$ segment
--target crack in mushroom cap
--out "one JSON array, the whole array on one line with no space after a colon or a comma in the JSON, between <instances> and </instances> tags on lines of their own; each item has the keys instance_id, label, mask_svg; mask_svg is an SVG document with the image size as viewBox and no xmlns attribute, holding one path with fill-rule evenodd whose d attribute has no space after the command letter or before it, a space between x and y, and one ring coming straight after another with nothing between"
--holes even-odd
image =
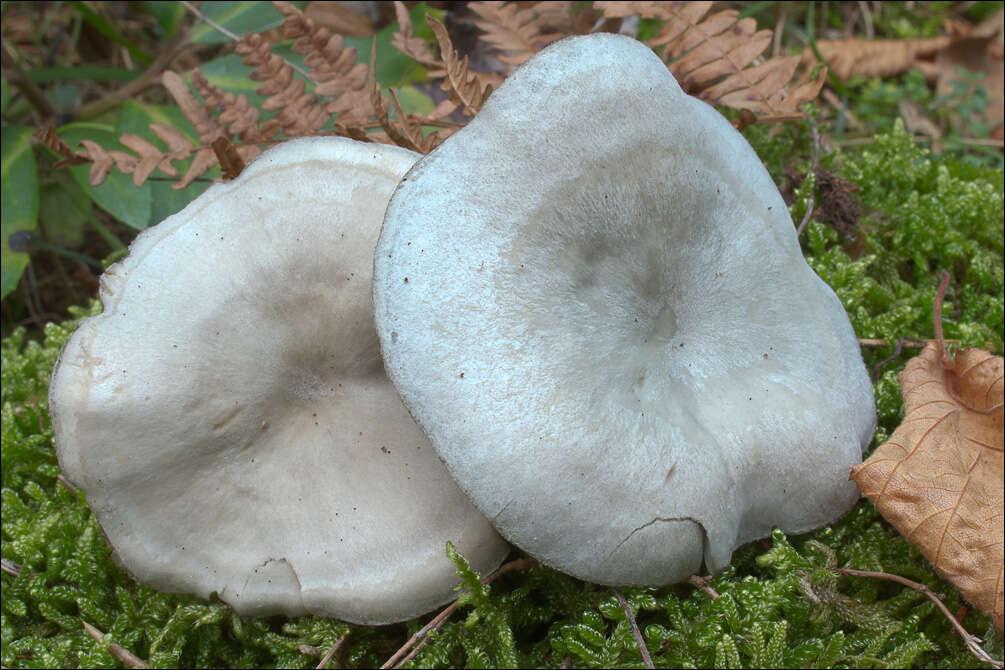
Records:
<instances>
[{"instance_id":1,"label":"crack in mushroom cap","mask_svg":"<svg viewBox=\"0 0 1005 670\"><path fill-rule=\"evenodd\" d=\"M750 146L713 107L684 94L661 60L640 42L618 35L599 34L562 40L540 52L508 78L471 122L415 166L402 181L389 204L375 260L375 317L389 376L459 484L505 537L548 565L597 583L653 585L679 581L705 565L715 572L727 565L735 548L778 527L795 534L830 523L844 514L859 497L847 474L872 437L876 418L872 390L852 328L837 297L803 260L790 215L774 183Z\"/></svg>"},{"instance_id":2,"label":"crack in mushroom cap","mask_svg":"<svg viewBox=\"0 0 1005 670\"><path fill-rule=\"evenodd\" d=\"M509 548L458 489L384 374L372 318L372 258L385 206L396 183L420 155L405 150L338 138L292 140L263 153L234 181L214 186L180 212L137 237L127 258L108 269L102 279L103 314L86 320L63 348L51 383L50 400L59 462L66 477L81 488L124 568L140 581L158 589L207 597L214 591L241 614L323 615L375 625L413 618L452 599L458 579L444 549L450 539L479 571L495 569Z\"/></svg>"}]
</instances>

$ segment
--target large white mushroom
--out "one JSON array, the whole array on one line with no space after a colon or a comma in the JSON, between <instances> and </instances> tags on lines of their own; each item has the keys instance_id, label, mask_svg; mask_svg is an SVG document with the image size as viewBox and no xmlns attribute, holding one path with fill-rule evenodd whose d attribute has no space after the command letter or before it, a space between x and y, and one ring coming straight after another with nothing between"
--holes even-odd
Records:
<instances>
[{"instance_id":1,"label":"large white mushroom","mask_svg":"<svg viewBox=\"0 0 1005 670\"><path fill-rule=\"evenodd\" d=\"M108 269L102 279L103 314L85 321L64 347L52 378L50 401L59 464L67 478L81 488L126 571L153 588L208 597L212 591L242 614L318 614L375 625L411 618L449 601L458 580L444 550L448 539L482 572L498 566L508 548L452 481L423 434L409 416L383 370L372 318L371 285L373 251L386 204L398 180L420 155L408 151L338 138L311 138L287 142L262 154L234 181L212 187L182 211L137 237L126 259Z\"/></svg>"},{"instance_id":2,"label":"large white mushroom","mask_svg":"<svg viewBox=\"0 0 1005 670\"><path fill-rule=\"evenodd\" d=\"M682 579L700 569L722 570L736 547L778 528L798 534L842 517L858 496L847 475L872 437L875 419L872 391L852 328L838 299L804 262L787 207L751 146L713 108L684 94L659 58L642 43L618 35L600 34L563 40L543 50L510 76L472 121L407 173L389 205L375 259L375 315L388 373L459 484L504 536L545 563L590 581L611 584L664 584Z\"/></svg>"}]
</instances>

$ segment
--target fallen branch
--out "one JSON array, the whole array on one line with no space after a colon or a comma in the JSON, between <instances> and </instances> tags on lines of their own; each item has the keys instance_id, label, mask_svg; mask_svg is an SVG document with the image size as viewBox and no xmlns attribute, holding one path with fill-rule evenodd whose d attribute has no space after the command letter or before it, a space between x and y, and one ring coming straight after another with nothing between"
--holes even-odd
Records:
<instances>
[{"instance_id":1,"label":"fallen branch","mask_svg":"<svg viewBox=\"0 0 1005 670\"><path fill-rule=\"evenodd\" d=\"M109 643L108 650L111 655L128 667L135 668L150 668L150 665L118 644L113 641ZM95 640L99 642L105 637L105 634L85 621L81 621L86 632Z\"/></svg>"},{"instance_id":2,"label":"fallen branch","mask_svg":"<svg viewBox=\"0 0 1005 670\"><path fill-rule=\"evenodd\" d=\"M319 670L324 669L338 651L338 650L347 638L347 634L342 634L327 652L316 667Z\"/></svg>"},{"instance_id":3,"label":"fallen branch","mask_svg":"<svg viewBox=\"0 0 1005 670\"><path fill-rule=\"evenodd\" d=\"M894 574L859 570L850 568L839 568L834 571L840 575L889 580L906 586L928 597L948 619L957 631L972 654L980 660L998 669L1005 668L1003 662L992 658L980 645L981 639L969 633L958 621L942 601L941 597L925 585Z\"/></svg>"},{"instance_id":4,"label":"fallen branch","mask_svg":"<svg viewBox=\"0 0 1005 670\"><path fill-rule=\"evenodd\" d=\"M180 27L175 34L166 44L152 64L135 79L112 91L97 100L81 106L73 112L74 120L88 120L98 116L127 100L135 98L139 93L160 82L161 76L170 63L187 44L188 30Z\"/></svg>"},{"instance_id":5,"label":"fallen branch","mask_svg":"<svg viewBox=\"0 0 1005 670\"><path fill-rule=\"evenodd\" d=\"M718 600L721 596L708 584L711 580L712 576L701 577L697 575L688 576L687 582L694 586L708 595L713 600Z\"/></svg>"}]
</instances>

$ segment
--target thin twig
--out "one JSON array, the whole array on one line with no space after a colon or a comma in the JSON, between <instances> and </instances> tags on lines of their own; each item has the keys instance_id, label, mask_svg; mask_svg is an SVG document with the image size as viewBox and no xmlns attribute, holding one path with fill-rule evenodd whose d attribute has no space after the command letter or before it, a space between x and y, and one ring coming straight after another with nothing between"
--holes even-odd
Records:
<instances>
[{"instance_id":1,"label":"thin twig","mask_svg":"<svg viewBox=\"0 0 1005 670\"><path fill-rule=\"evenodd\" d=\"M809 126L813 140L813 160L811 169L811 173L815 176L819 165L820 141L820 136L814 120L808 116L806 120ZM816 183L811 191L807 202L806 211L801 222L797 228L797 238L799 237L808 223L814 211L815 205L815 189Z\"/></svg>"},{"instance_id":2,"label":"thin twig","mask_svg":"<svg viewBox=\"0 0 1005 670\"><path fill-rule=\"evenodd\" d=\"M44 94L26 74L14 54L11 46L5 42L2 46L2 64L4 75L11 84L17 88L40 114L44 118L51 118L56 112Z\"/></svg>"},{"instance_id":3,"label":"thin twig","mask_svg":"<svg viewBox=\"0 0 1005 670\"><path fill-rule=\"evenodd\" d=\"M457 608L457 599L418 631L381 666L382 670L389 668L396 668L411 660L426 643L429 634L439 629ZM481 584L488 584L510 571L529 568L537 565L537 561L533 559L518 559L501 566L489 575L481 580ZM414 644L415 646L408 655L402 658Z\"/></svg>"},{"instance_id":4,"label":"thin twig","mask_svg":"<svg viewBox=\"0 0 1005 670\"><path fill-rule=\"evenodd\" d=\"M875 35L873 22L871 13L868 7L868 3L863 0L859 0L858 4L864 23L865 34L866 40L873 40Z\"/></svg>"},{"instance_id":5,"label":"thin twig","mask_svg":"<svg viewBox=\"0 0 1005 670\"><path fill-rule=\"evenodd\" d=\"M843 575L888 580L904 585L926 596L933 602L952 624L961 637L972 654L982 661L1000 669L1005 666L1002 661L997 660L990 656L980 645L981 639L969 633L958 621L942 601L941 597L924 584L910 580L898 575L881 572L866 571L849 568L839 568L834 571Z\"/></svg>"},{"instance_id":6,"label":"thin twig","mask_svg":"<svg viewBox=\"0 0 1005 670\"><path fill-rule=\"evenodd\" d=\"M943 355L947 353L943 336L942 319L942 306L945 295L950 279L950 275L947 270L942 270L940 283L935 300L933 312L934 326L934 330L941 354Z\"/></svg>"},{"instance_id":7,"label":"thin twig","mask_svg":"<svg viewBox=\"0 0 1005 670\"><path fill-rule=\"evenodd\" d=\"M324 669L338 651L338 650L347 638L347 634L342 634L324 656L316 667L319 670Z\"/></svg>"},{"instance_id":8,"label":"thin twig","mask_svg":"<svg viewBox=\"0 0 1005 670\"><path fill-rule=\"evenodd\" d=\"M716 600L721 597L716 590L709 585L712 576L701 577L697 575L688 576L687 582L694 586L708 595L712 600Z\"/></svg>"},{"instance_id":9,"label":"thin twig","mask_svg":"<svg viewBox=\"0 0 1005 670\"><path fill-rule=\"evenodd\" d=\"M635 618L627 601L621 591L611 586L611 590L615 594L624 612L642 656L645 666L652 670L656 669L654 665L646 645Z\"/></svg>"},{"instance_id":10,"label":"thin twig","mask_svg":"<svg viewBox=\"0 0 1005 670\"><path fill-rule=\"evenodd\" d=\"M134 98L140 93L150 87L160 82L161 75L171 62L187 44L188 28L180 27L172 38L163 46L154 62L135 79L112 91L97 100L84 105L75 110L73 114L75 120L87 120L98 116L127 100Z\"/></svg>"},{"instance_id":11,"label":"thin twig","mask_svg":"<svg viewBox=\"0 0 1005 670\"><path fill-rule=\"evenodd\" d=\"M150 668L150 665L118 644L113 641L109 643L108 649L109 653L125 665L132 668ZM85 621L81 621L86 632L95 640L100 642L104 637L105 634Z\"/></svg>"},{"instance_id":12,"label":"thin twig","mask_svg":"<svg viewBox=\"0 0 1005 670\"><path fill-rule=\"evenodd\" d=\"M181 0L181 4L186 7L186 9L200 20L235 42L239 41L242 38L231 31L203 14L200 10L187 0ZM308 72L296 64L284 58L283 60L297 72L302 75L309 81L317 85L317 83Z\"/></svg>"},{"instance_id":13,"label":"thin twig","mask_svg":"<svg viewBox=\"0 0 1005 670\"><path fill-rule=\"evenodd\" d=\"M930 339L902 337L895 341L878 338L858 338L859 345L866 348L880 348L895 344L904 348L913 349L924 348L927 344L937 342L937 339ZM955 339L948 339L944 342L960 344L960 340Z\"/></svg>"},{"instance_id":14,"label":"thin twig","mask_svg":"<svg viewBox=\"0 0 1005 670\"><path fill-rule=\"evenodd\" d=\"M773 37L772 48L772 58L779 56L782 52L782 37L788 13L788 3L782 3L776 4L776 18Z\"/></svg>"}]
</instances>

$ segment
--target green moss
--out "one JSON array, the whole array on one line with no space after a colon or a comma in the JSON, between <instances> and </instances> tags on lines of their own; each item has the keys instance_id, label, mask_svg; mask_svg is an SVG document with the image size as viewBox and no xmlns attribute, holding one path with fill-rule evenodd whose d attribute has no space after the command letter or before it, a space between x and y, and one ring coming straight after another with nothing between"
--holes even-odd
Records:
<instances>
[{"instance_id":1,"label":"green moss","mask_svg":"<svg viewBox=\"0 0 1005 670\"><path fill-rule=\"evenodd\" d=\"M77 323L49 324L42 343L27 341L20 330L2 344L2 555L20 568L20 575L2 574L2 664L7 667L118 666L107 647L112 639L155 666L247 667L252 666L308 667L341 636L347 635L338 660L349 666L378 666L429 618L383 628L354 626L319 618L242 620L223 604L157 593L134 583L114 563L101 532L81 497L60 484L46 405L48 379L60 347ZM690 667L979 666L935 607L918 593L889 582L835 576L830 567L843 566L891 572L929 585L953 611L963 604L956 590L938 578L922 557L863 501L841 523L799 538L774 537L739 549L730 567L711 581L717 600L690 586L624 590L657 665ZM897 127L861 151L822 158L822 166L855 184L864 214L853 243L825 224L811 220L802 238L808 262L837 291L860 338L932 337L932 305L941 268L953 275L944 315L947 338L1003 350L1003 178L1001 170L978 169L947 159L935 159ZM461 556L449 551L469 589L458 612L410 662L417 667L560 666L637 667L642 659L614 593L543 567L513 572L484 588ZM749 128L751 140L779 181L794 154L809 158L808 134L797 124L789 124L778 134ZM878 444L898 425L903 410L896 375L912 352L906 352L877 370ZM972 610L964 624L1000 659L1003 640L984 615ZM808 180L794 193L793 216L800 220L815 182ZM870 369L894 354L892 345L863 352ZM109 634L96 643L81 628L83 619ZM75 314L78 318L97 312L94 305Z\"/></svg>"}]
</instances>

